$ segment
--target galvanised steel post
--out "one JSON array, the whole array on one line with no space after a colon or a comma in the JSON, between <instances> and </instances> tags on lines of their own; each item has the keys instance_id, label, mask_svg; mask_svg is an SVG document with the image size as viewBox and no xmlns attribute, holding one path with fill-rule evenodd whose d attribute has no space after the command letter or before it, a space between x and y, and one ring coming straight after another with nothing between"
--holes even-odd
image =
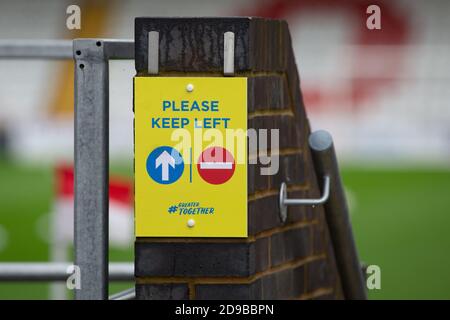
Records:
<instances>
[{"instance_id":1,"label":"galvanised steel post","mask_svg":"<svg viewBox=\"0 0 450 320\"><path fill-rule=\"evenodd\" d=\"M108 299L108 200L109 146L109 84L108 65L110 59L134 59L134 42L130 40L84 39L74 39L73 44L73 55L75 62L75 208L75 228L74 232L75 258L75 264L80 268L81 278L81 287L75 291L75 299Z\"/></svg>"},{"instance_id":2,"label":"galvanised steel post","mask_svg":"<svg viewBox=\"0 0 450 320\"><path fill-rule=\"evenodd\" d=\"M109 112L108 107L109 90L108 61L105 57L105 49L102 41L90 39L74 40L73 51L75 62L75 187L75 240L75 264L79 267L81 288L75 290L75 299L107 299L108 295L108 195L109 149L108 137L109 133Z\"/></svg>"}]
</instances>

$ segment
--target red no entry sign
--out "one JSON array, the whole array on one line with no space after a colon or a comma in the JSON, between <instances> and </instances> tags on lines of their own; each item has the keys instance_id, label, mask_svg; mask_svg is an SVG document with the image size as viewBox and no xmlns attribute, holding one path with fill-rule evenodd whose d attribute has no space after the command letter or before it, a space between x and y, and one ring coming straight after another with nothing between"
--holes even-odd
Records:
<instances>
[{"instance_id":1,"label":"red no entry sign","mask_svg":"<svg viewBox=\"0 0 450 320\"><path fill-rule=\"evenodd\" d=\"M233 176L235 169L235 163L233 155L229 151L224 148L220 147L211 147L204 150L200 156L197 166L198 171L201 177L207 182L211 184L222 184L229 180Z\"/></svg>"}]
</instances>

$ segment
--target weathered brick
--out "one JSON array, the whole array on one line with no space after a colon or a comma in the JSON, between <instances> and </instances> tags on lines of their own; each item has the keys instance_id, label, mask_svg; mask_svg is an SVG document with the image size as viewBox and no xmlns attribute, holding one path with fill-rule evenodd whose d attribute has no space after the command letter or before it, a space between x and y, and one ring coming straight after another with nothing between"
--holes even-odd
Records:
<instances>
[{"instance_id":1,"label":"weathered brick","mask_svg":"<svg viewBox=\"0 0 450 320\"><path fill-rule=\"evenodd\" d=\"M250 28L252 35L250 45L250 50L252 53L250 56L252 70L257 71L266 71L267 67L266 58L268 53L266 43L268 42L267 37L267 20L263 19L253 19Z\"/></svg>"},{"instance_id":2,"label":"weathered brick","mask_svg":"<svg viewBox=\"0 0 450 320\"><path fill-rule=\"evenodd\" d=\"M334 300L336 298L334 293L327 293L320 295L313 298L311 299L314 300Z\"/></svg>"},{"instance_id":3,"label":"weathered brick","mask_svg":"<svg viewBox=\"0 0 450 320\"><path fill-rule=\"evenodd\" d=\"M287 69L288 57L292 50L292 45L291 38L287 22L285 20L281 20L283 21L280 21L280 43L281 43L280 47L284 48L280 51L280 60L281 68L279 68L285 72L287 71Z\"/></svg>"},{"instance_id":4,"label":"weathered brick","mask_svg":"<svg viewBox=\"0 0 450 320\"><path fill-rule=\"evenodd\" d=\"M265 141L267 145L267 149L271 151L272 143L272 139L276 137L272 134L271 129L278 129L279 142L278 149L291 148L301 148L303 145L302 141L306 138L302 136L299 124L294 116L288 115L277 115L275 116L258 116L253 119L252 123L252 127L258 130L263 129L267 129L267 140Z\"/></svg>"},{"instance_id":5,"label":"weathered brick","mask_svg":"<svg viewBox=\"0 0 450 320\"><path fill-rule=\"evenodd\" d=\"M305 219L308 221L315 220L317 216L317 211L321 209L321 207L319 206L305 206ZM308 194L307 192L306 194Z\"/></svg>"},{"instance_id":6,"label":"weathered brick","mask_svg":"<svg viewBox=\"0 0 450 320\"><path fill-rule=\"evenodd\" d=\"M310 191L312 196L320 196L321 193L319 189L318 178L315 172L315 169L310 148L308 147L309 148L304 148L303 153L305 165L306 169L305 167L307 177L306 177L310 186ZM323 178L322 176L321 179Z\"/></svg>"},{"instance_id":7,"label":"weathered brick","mask_svg":"<svg viewBox=\"0 0 450 320\"><path fill-rule=\"evenodd\" d=\"M201 300L250 300L261 299L261 285L259 281L248 284L199 284L195 286L195 292L196 299Z\"/></svg>"},{"instance_id":8,"label":"weathered brick","mask_svg":"<svg viewBox=\"0 0 450 320\"><path fill-rule=\"evenodd\" d=\"M286 76L288 83L291 100L291 104L293 105L293 110L297 120L299 123L300 130L304 130L307 125L308 127L308 120L304 103L302 92L300 88L300 80L297 71L297 67L294 54L291 51L287 56L287 63ZM309 132L309 129L304 131L305 132Z\"/></svg>"},{"instance_id":9,"label":"weathered brick","mask_svg":"<svg viewBox=\"0 0 450 320\"><path fill-rule=\"evenodd\" d=\"M146 73L148 57L148 31L159 31L159 68L161 73L174 71L179 72L223 72L223 40L225 32L230 31L235 32L235 68L236 72L246 71L251 69L249 57L251 53L249 49L249 26L252 20L248 17L236 18L153 18L141 17L135 19L135 65L138 73Z\"/></svg>"},{"instance_id":10,"label":"weathered brick","mask_svg":"<svg viewBox=\"0 0 450 320\"><path fill-rule=\"evenodd\" d=\"M247 79L247 111L249 115L255 111L255 102L257 98L255 90L255 79L257 79L257 77L251 77ZM250 126L247 127L250 128Z\"/></svg>"},{"instance_id":11,"label":"weathered brick","mask_svg":"<svg viewBox=\"0 0 450 320\"><path fill-rule=\"evenodd\" d=\"M299 129L303 132L310 132L310 129L306 130L307 126L309 126L309 120L306 113L306 109L304 103L302 91L298 88L294 87L292 92L291 94L293 98L292 102L295 107L294 108L294 113L299 124Z\"/></svg>"},{"instance_id":12,"label":"weathered brick","mask_svg":"<svg viewBox=\"0 0 450 320\"><path fill-rule=\"evenodd\" d=\"M196 298L199 299L262 299L266 300L273 299L289 299L298 297L305 292L305 270L304 266L297 266L297 267L284 270L266 275L249 284L204 284L196 285Z\"/></svg>"},{"instance_id":13,"label":"weathered brick","mask_svg":"<svg viewBox=\"0 0 450 320\"><path fill-rule=\"evenodd\" d=\"M272 127L268 126L268 121L266 120L270 117L264 116L255 116L252 120L252 129L253 127L256 131L257 129L258 137L258 143L259 141L259 130L264 129L269 129ZM268 143L269 141L269 140L267 141ZM270 145L269 143L267 144Z\"/></svg>"},{"instance_id":14,"label":"weathered brick","mask_svg":"<svg viewBox=\"0 0 450 320\"><path fill-rule=\"evenodd\" d=\"M309 226L308 226L291 229L272 235L271 240L271 265L276 266L286 262L303 258L311 255L311 240L310 233L311 231Z\"/></svg>"},{"instance_id":15,"label":"weathered brick","mask_svg":"<svg viewBox=\"0 0 450 320\"><path fill-rule=\"evenodd\" d=\"M273 145L274 149L278 149L280 141L277 141L276 131L271 131L274 129L278 130L278 136L280 136L280 130L279 125L280 119L276 119L281 116L255 115L252 120L252 126L256 131L258 144L257 145L259 152L267 152L267 150L271 150ZM273 137L276 140L272 140Z\"/></svg>"},{"instance_id":16,"label":"weathered brick","mask_svg":"<svg viewBox=\"0 0 450 320\"><path fill-rule=\"evenodd\" d=\"M139 300L187 300L189 297L189 292L187 284L136 284L136 298Z\"/></svg>"},{"instance_id":17,"label":"weathered brick","mask_svg":"<svg viewBox=\"0 0 450 320\"><path fill-rule=\"evenodd\" d=\"M339 300L343 300L345 299L342 287L341 282L338 276L336 276L336 280L334 288L334 299ZM333 269L336 267L332 267Z\"/></svg>"},{"instance_id":18,"label":"weathered brick","mask_svg":"<svg viewBox=\"0 0 450 320\"><path fill-rule=\"evenodd\" d=\"M313 246L312 244L313 251L313 255L323 254L326 250L325 234L324 225L322 224L314 224L316 225L312 225L312 236Z\"/></svg>"},{"instance_id":19,"label":"weathered brick","mask_svg":"<svg viewBox=\"0 0 450 320\"><path fill-rule=\"evenodd\" d=\"M247 191L249 195L254 193L255 191L255 184L256 168L256 164L248 164L247 167Z\"/></svg>"},{"instance_id":20,"label":"weathered brick","mask_svg":"<svg viewBox=\"0 0 450 320\"><path fill-rule=\"evenodd\" d=\"M262 191L269 190L270 186L270 175L262 174L262 168L266 168L270 165L265 165L261 164L258 160L258 163L254 165L255 169L254 182L254 191Z\"/></svg>"},{"instance_id":21,"label":"weathered brick","mask_svg":"<svg viewBox=\"0 0 450 320\"><path fill-rule=\"evenodd\" d=\"M303 136L302 135L301 125L295 117L287 115L281 115L283 116L274 117L275 121L274 124L274 128L279 128L280 144L280 149L287 148L303 148L303 141L308 138Z\"/></svg>"},{"instance_id":22,"label":"weathered brick","mask_svg":"<svg viewBox=\"0 0 450 320\"><path fill-rule=\"evenodd\" d=\"M255 126L255 122L253 118L249 118L247 121L247 128L250 129L256 129Z\"/></svg>"},{"instance_id":23,"label":"weathered brick","mask_svg":"<svg viewBox=\"0 0 450 320\"><path fill-rule=\"evenodd\" d=\"M277 227L281 224L279 213L279 199L278 195L276 195L267 197L251 201L248 204L248 234L253 235L259 233L263 231Z\"/></svg>"},{"instance_id":24,"label":"weathered brick","mask_svg":"<svg viewBox=\"0 0 450 320\"><path fill-rule=\"evenodd\" d=\"M136 242L135 247L135 273L137 277L152 276L243 276L248 276L255 273L255 264L259 264L255 256L255 243L237 243L185 243Z\"/></svg>"},{"instance_id":25,"label":"weathered brick","mask_svg":"<svg viewBox=\"0 0 450 320\"><path fill-rule=\"evenodd\" d=\"M252 77L248 79L248 112L267 110L279 110L288 109L290 105L289 94L283 76L258 76L256 77Z\"/></svg>"},{"instance_id":26,"label":"weathered brick","mask_svg":"<svg viewBox=\"0 0 450 320\"><path fill-rule=\"evenodd\" d=\"M281 184L281 183L285 182L288 186L294 184L298 185L305 184L307 180L307 176L305 172L305 166L303 158L303 154L299 153L295 153L297 154L279 156L279 165L278 172L274 175L271 176L271 180L270 189L279 189Z\"/></svg>"},{"instance_id":27,"label":"weathered brick","mask_svg":"<svg viewBox=\"0 0 450 320\"><path fill-rule=\"evenodd\" d=\"M296 297L300 295L304 292L305 288L304 277L304 266L298 266L298 267L285 270L278 272L273 273L263 277L260 280L262 285L263 299L288 299Z\"/></svg>"},{"instance_id":28,"label":"weathered brick","mask_svg":"<svg viewBox=\"0 0 450 320\"><path fill-rule=\"evenodd\" d=\"M296 107L301 105L300 99L298 99L300 96L300 92L296 95L296 91L300 91L299 89L300 87L300 83L299 76L297 70L297 65L294 53L292 51L288 52L286 56L287 59L286 64L287 62L286 69L286 74L291 91L291 94L295 94L296 98L292 101L293 103ZM289 34L286 35L286 40L290 42L291 42L291 39Z\"/></svg>"},{"instance_id":29,"label":"weathered brick","mask_svg":"<svg viewBox=\"0 0 450 320\"><path fill-rule=\"evenodd\" d=\"M309 207L307 206L291 205L292 206L288 206L287 213L287 218L286 222L287 224L299 221L312 221L309 217L308 212ZM288 198L291 199L302 199L307 198L307 191L301 190L297 190L299 191L292 191L288 192Z\"/></svg>"},{"instance_id":30,"label":"weathered brick","mask_svg":"<svg viewBox=\"0 0 450 320\"><path fill-rule=\"evenodd\" d=\"M318 289L323 288L328 288L333 287L334 283L332 281L331 274L333 271L327 262L327 259L319 259L306 264L307 280L307 292L311 292Z\"/></svg>"},{"instance_id":31,"label":"weathered brick","mask_svg":"<svg viewBox=\"0 0 450 320\"><path fill-rule=\"evenodd\" d=\"M268 19L253 18L250 27L251 32L250 50L252 54L250 58L253 71L284 71L283 58L282 56L285 49L278 45L281 35L280 33L281 29L281 21Z\"/></svg>"},{"instance_id":32,"label":"weathered brick","mask_svg":"<svg viewBox=\"0 0 450 320\"><path fill-rule=\"evenodd\" d=\"M269 267L270 262L269 251L269 239L267 238L260 238L255 241L255 247L254 245L255 255L255 271L256 273L264 271L268 269Z\"/></svg>"},{"instance_id":33,"label":"weathered brick","mask_svg":"<svg viewBox=\"0 0 450 320\"><path fill-rule=\"evenodd\" d=\"M338 270L335 258L335 255L333 245L330 239L329 233L327 228L327 230L325 233L325 244L327 248L326 258L327 260L327 266L329 273L330 283L331 281L332 285L336 287L336 285L340 287L340 282L338 274ZM335 291L338 292L341 288L337 288Z\"/></svg>"}]
</instances>

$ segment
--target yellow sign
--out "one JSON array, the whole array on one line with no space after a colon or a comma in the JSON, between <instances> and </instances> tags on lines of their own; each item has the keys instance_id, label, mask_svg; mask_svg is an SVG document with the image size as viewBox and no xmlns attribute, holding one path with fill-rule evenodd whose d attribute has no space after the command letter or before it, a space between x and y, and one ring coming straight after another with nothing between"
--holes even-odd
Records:
<instances>
[{"instance_id":1,"label":"yellow sign","mask_svg":"<svg viewBox=\"0 0 450 320\"><path fill-rule=\"evenodd\" d=\"M134 89L135 117L135 229L137 237L247 237L247 78L235 77L230 78L218 77L203 78L197 77L135 77Z\"/></svg>"}]
</instances>

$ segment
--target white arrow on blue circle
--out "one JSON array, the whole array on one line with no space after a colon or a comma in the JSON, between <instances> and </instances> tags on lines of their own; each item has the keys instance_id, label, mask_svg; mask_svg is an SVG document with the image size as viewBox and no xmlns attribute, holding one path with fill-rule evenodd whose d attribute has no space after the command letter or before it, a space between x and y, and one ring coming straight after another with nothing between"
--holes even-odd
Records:
<instances>
[{"instance_id":1,"label":"white arrow on blue circle","mask_svg":"<svg viewBox=\"0 0 450 320\"><path fill-rule=\"evenodd\" d=\"M155 169L159 167L160 166L162 166L162 181L168 181L169 179L169 165L173 168L175 168L175 160L167 151L163 151L156 159L155 164Z\"/></svg>"}]
</instances>

